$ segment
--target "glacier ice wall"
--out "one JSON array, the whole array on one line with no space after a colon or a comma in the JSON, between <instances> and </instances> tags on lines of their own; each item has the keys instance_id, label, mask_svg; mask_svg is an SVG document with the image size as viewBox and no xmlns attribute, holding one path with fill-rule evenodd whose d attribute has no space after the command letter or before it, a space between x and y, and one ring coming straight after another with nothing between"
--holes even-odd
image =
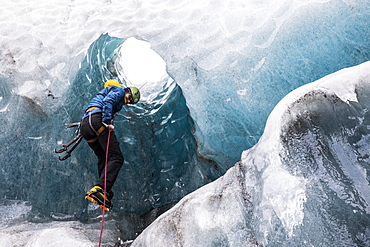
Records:
<instances>
[{"instance_id":1,"label":"glacier ice wall","mask_svg":"<svg viewBox=\"0 0 370 247\"><path fill-rule=\"evenodd\" d=\"M369 145L370 73L370 61L356 67L345 69L300 88L287 95L276 107L270 115L266 125L266 130L258 143L252 148L243 152L242 159L223 176L217 180L184 197L179 203L158 218L135 239L132 246L155 246L163 243L167 246L347 246L368 246L370 242L370 223L369 160L368 149Z\"/></svg>"},{"instance_id":2,"label":"glacier ice wall","mask_svg":"<svg viewBox=\"0 0 370 247\"><path fill-rule=\"evenodd\" d=\"M82 144L68 162L60 163L51 151L72 136L72 131L63 127L64 123L78 121L86 102L102 85L102 80L112 76L120 76L120 71L115 68L115 50L127 37L135 37L149 41L154 49L166 61L169 78L161 82L163 93L151 98L153 105L130 108L128 114L119 114L117 122L125 151L126 164L120 176L115 202L117 212L134 211L141 214L150 208L170 203L203 184L212 180L240 160L242 151L252 147L260 138L268 115L281 98L294 89L343 68L359 64L369 59L369 2L356 0L337 1L331 0L269 1L229 1L223 2L211 0L194 2L180 1L103 1L97 0L83 1L18 1L4 0L0 30L0 119L3 129L0 139L2 200L30 201L34 212L30 218L40 222L52 214L62 213L73 219L84 219L91 211L82 195L95 179L95 159L87 147ZM165 135L177 143L173 149L162 139ZM144 152L138 154L134 147L138 143L146 147ZM178 156L181 162L175 161L183 147L187 157ZM156 116L147 113L157 107L160 113ZM135 119L135 126L130 125L128 119ZM177 126L168 129L174 119ZM154 145L153 153L146 151ZM165 163L159 154L165 154Z\"/></svg>"},{"instance_id":3,"label":"glacier ice wall","mask_svg":"<svg viewBox=\"0 0 370 247\"><path fill-rule=\"evenodd\" d=\"M134 106L125 106L115 119L116 132L119 138L125 159L125 163L121 172L119 181L115 184L115 188L121 192L121 197L117 204L118 209L127 212L145 213L152 209L178 200L188 193L220 176L221 172L215 163L197 156L196 142L193 134L194 130L194 124L189 112L181 89L170 77L166 77L153 87L147 86L142 94L141 102ZM111 37L105 34L92 44L75 77L67 94L68 98L63 105L65 111L76 114L70 118L80 120L82 112L75 109L84 109L87 103L102 86L101 82L111 79L119 80L124 76L119 63L121 54L117 51L125 40ZM86 155L75 154L79 164L86 165ZM126 82L122 79L122 84L127 87ZM65 134L60 133L62 139ZM93 179L90 183L94 183Z\"/></svg>"}]
</instances>

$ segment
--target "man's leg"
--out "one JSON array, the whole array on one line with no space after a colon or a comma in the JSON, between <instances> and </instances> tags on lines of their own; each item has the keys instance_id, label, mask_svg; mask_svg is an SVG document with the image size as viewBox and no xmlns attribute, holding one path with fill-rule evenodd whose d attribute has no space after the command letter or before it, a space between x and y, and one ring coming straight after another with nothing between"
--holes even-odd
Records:
<instances>
[{"instance_id":1,"label":"man's leg","mask_svg":"<svg viewBox=\"0 0 370 247\"><path fill-rule=\"evenodd\" d=\"M115 182L119 172L123 164L124 160L119 144L119 143L115 134L113 130L110 134L110 142L108 154L107 175L106 183L107 185L106 190L109 191L112 189L113 185ZM108 130L104 130L99 136L99 138L98 138L101 148L105 150L106 148L108 136ZM102 186L100 187L104 188L104 180L105 178L104 169L103 169L98 180L97 185Z\"/></svg>"}]
</instances>

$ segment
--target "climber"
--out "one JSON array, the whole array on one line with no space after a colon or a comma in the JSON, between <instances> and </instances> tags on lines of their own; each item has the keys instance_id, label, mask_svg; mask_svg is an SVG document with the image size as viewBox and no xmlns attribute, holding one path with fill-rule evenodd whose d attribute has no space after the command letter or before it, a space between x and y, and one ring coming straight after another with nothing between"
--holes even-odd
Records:
<instances>
[{"instance_id":1,"label":"climber","mask_svg":"<svg viewBox=\"0 0 370 247\"><path fill-rule=\"evenodd\" d=\"M104 84L104 89L97 94L91 101L86 109L81 121L80 131L83 137L94 152L98 159L98 172L99 178L97 183L86 194L86 199L87 199L94 203L98 203L103 210L108 211L113 207L111 201L113 197L112 187L123 164L124 160L116 135L114 133L113 119L115 114L121 110L123 105L130 104L136 104L140 99L140 91L135 87L131 87L123 88L118 81L110 80ZM104 184L105 174L104 170L105 166L106 147L108 140L108 131L110 131L110 139L108 151L108 157L106 185L105 192L106 190L105 206L104 203Z\"/></svg>"}]
</instances>

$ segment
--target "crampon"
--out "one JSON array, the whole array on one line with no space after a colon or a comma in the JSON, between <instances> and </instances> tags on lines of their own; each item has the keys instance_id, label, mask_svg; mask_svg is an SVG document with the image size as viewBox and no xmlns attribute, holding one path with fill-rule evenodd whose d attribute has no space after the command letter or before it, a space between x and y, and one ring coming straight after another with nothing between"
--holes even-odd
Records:
<instances>
[{"instance_id":1,"label":"crampon","mask_svg":"<svg viewBox=\"0 0 370 247\"><path fill-rule=\"evenodd\" d=\"M111 200L114 194L106 193L106 196L104 196L104 193L101 187L97 186L94 186L90 191L86 192L86 194L85 198L92 202L92 203L96 203L99 204L99 208L103 209L105 211L111 211L113 204L112 206ZM105 201L104 199L105 197Z\"/></svg>"}]
</instances>

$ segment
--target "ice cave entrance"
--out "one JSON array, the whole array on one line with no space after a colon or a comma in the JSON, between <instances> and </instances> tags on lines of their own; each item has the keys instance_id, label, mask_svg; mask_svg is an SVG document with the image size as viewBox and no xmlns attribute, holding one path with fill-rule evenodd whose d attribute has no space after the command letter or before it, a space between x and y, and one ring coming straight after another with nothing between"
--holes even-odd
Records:
<instances>
[{"instance_id":1,"label":"ice cave entrance","mask_svg":"<svg viewBox=\"0 0 370 247\"><path fill-rule=\"evenodd\" d=\"M124 74L123 76L129 86L135 86L139 88L143 86L149 87L154 86L168 76L166 70L166 63L155 51L151 49L151 44L145 41L139 40L133 37L126 39L121 46L119 51L119 55L120 59L119 63L122 68Z\"/></svg>"}]
</instances>

